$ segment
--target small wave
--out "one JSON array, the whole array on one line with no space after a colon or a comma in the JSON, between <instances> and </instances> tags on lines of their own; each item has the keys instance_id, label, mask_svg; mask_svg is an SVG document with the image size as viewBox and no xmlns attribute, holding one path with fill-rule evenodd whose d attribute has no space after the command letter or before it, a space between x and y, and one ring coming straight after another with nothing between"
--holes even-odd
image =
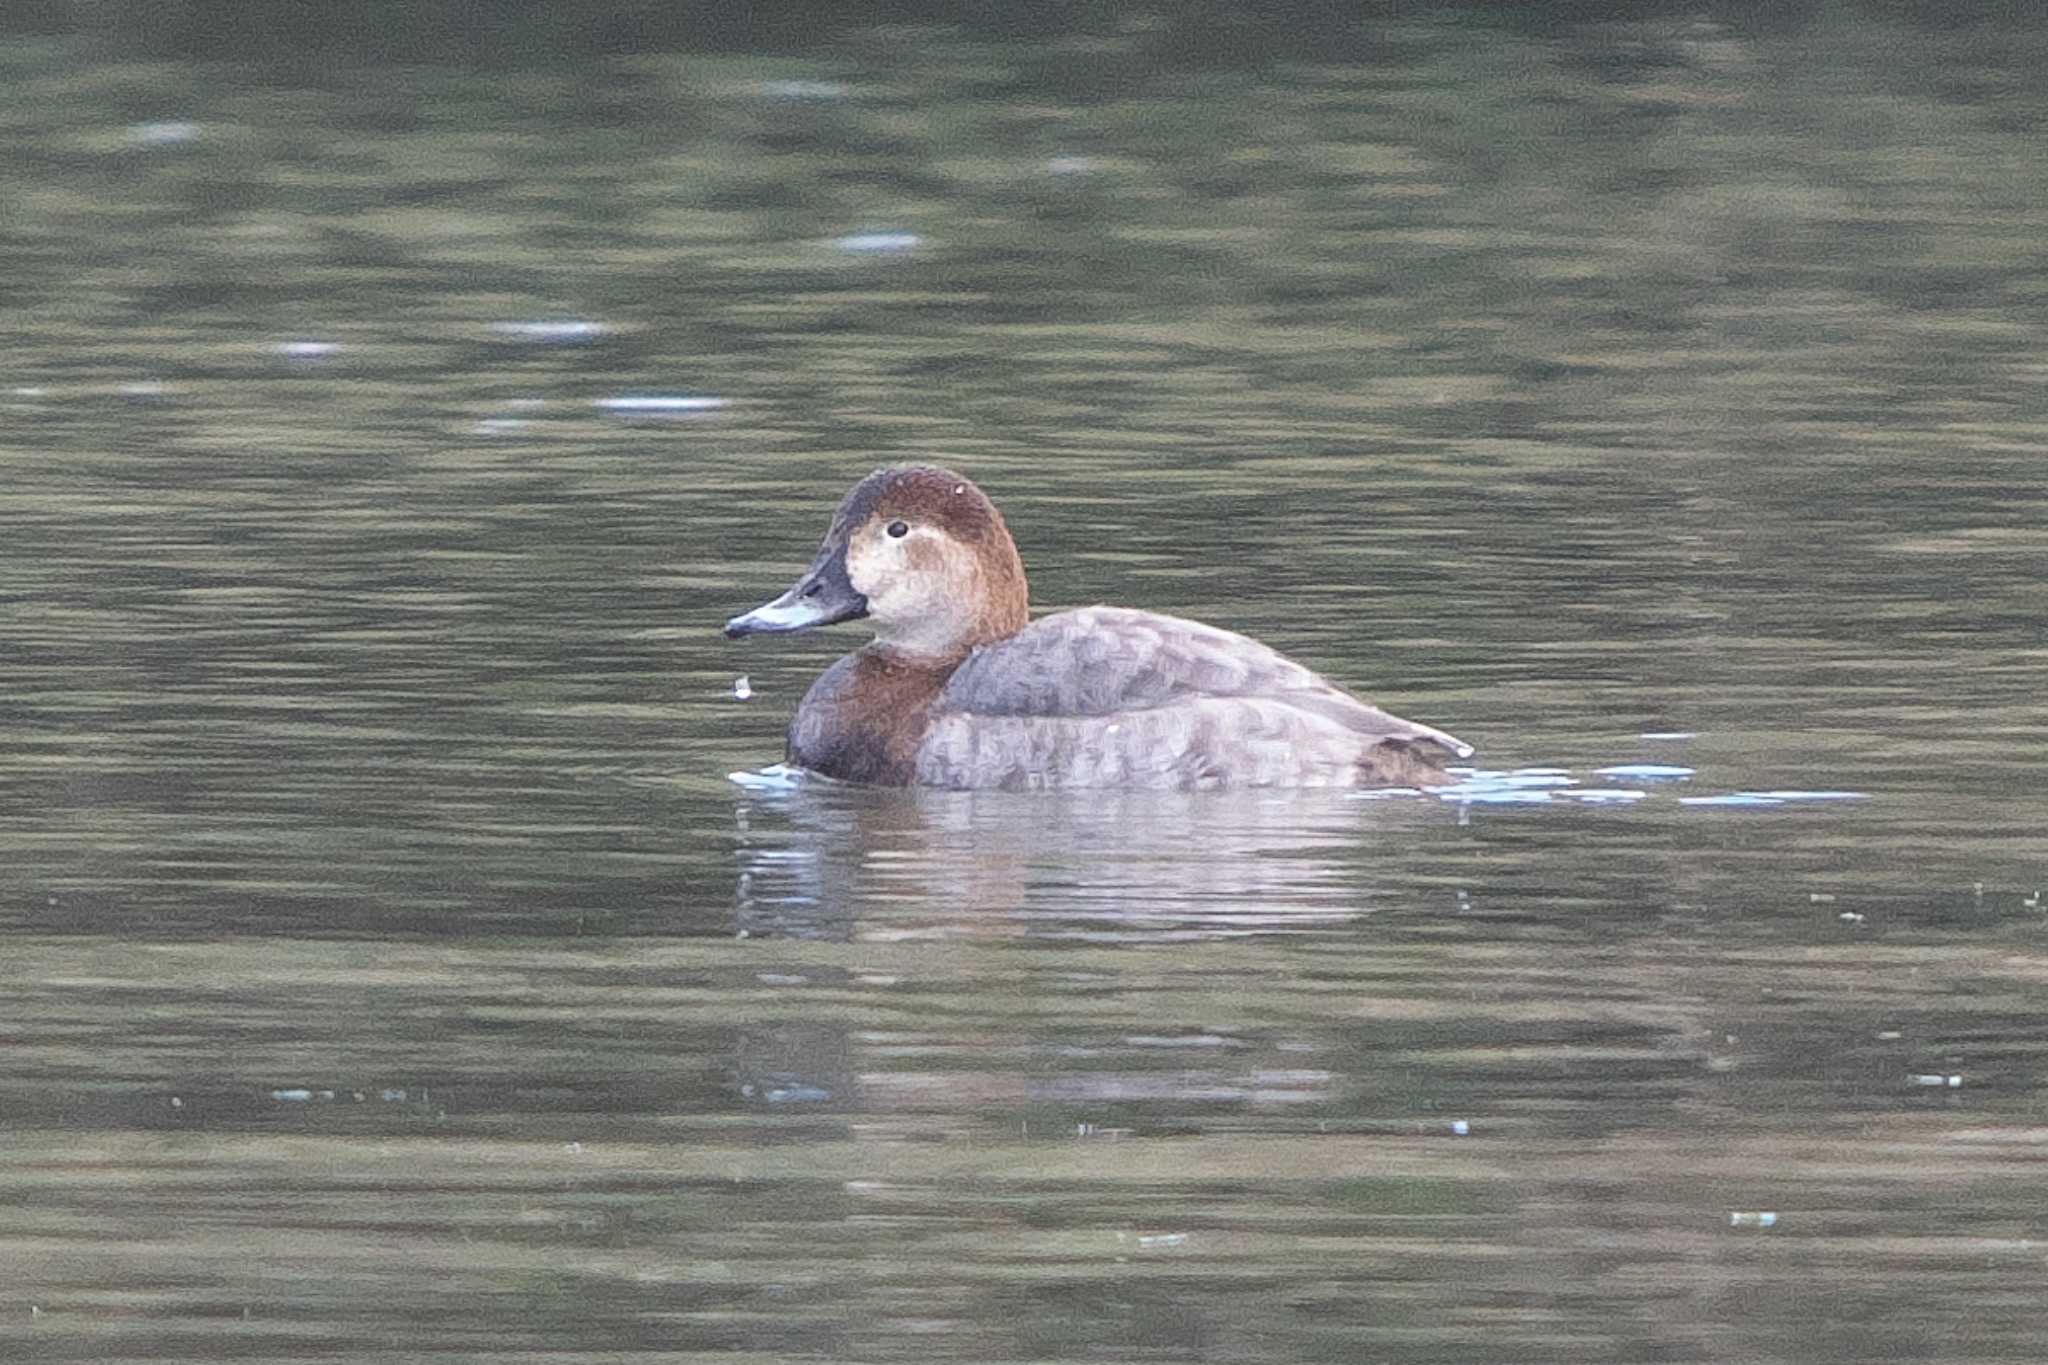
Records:
<instances>
[{"instance_id":1,"label":"small wave","mask_svg":"<svg viewBox=\"0 0 2048 1365\"><path fill-rule=\"evenodd\" d=\"M1770 790L1737 792L1707 796L1680 798L1680 804L1692 806L1768 807L1800 802L1861 800L1870 798L1868 793L1849 791Z\"/></svg>"},{"instance_id":2,"label":"small wave","mask_svg":"<svg viewBox=\"0 0 2048 1365\"><path fill-rule=\"evenodd\" d=\"M758 770L733 772L728 774L729 781L749 792L770 794L796 791L817 780L814 774L792 765L776 763Z\"/></svg>"}]
</instances>

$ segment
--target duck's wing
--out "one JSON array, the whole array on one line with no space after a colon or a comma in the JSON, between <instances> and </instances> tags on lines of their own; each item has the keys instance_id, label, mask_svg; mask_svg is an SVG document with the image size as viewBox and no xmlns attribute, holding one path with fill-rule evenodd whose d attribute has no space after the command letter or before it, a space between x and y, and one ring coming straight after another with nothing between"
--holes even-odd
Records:
<instances>
[{"instance_id":1,"label":"duck's wing","mask_svg":"<svg viewBox=\"0 0 2048 1365\"><path fill-rule=\"evenodd\" d=\"M1332 721L1371 742L1390 740L1435 744L1459 758L1473 749L1448 733L1392 715L1339 688L1311 670L1249 637L1189 620L1136 610L1099 606L1057 613L1037 620L1011 638L976 651L955 672L939 696L934 713L1046 718L1119 717L1212 700L1245 699L1288 707Z\"/></svg>"}]
</instances>

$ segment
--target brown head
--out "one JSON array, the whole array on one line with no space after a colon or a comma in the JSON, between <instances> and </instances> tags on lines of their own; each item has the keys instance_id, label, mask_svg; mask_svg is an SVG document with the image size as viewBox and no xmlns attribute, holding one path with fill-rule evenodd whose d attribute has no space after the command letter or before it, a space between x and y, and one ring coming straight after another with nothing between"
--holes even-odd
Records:
<instances>
[{"instance_id":1,"label":"brown head","mask_svg":"<svg viewBox=\"0 0 2048 1365\"><path fill-rule=\"evenodd\" d=\"M727 636L799 630L864 617L874 621L877 642L901 653L946 659L1019 631L1028 621L1028 589L1021 561L1000 512L972 482L951 471L932 466L908 465L880 469L857 484L840 504L811 568L782 596L726 623Z\"/></svg>"}]
</instances>

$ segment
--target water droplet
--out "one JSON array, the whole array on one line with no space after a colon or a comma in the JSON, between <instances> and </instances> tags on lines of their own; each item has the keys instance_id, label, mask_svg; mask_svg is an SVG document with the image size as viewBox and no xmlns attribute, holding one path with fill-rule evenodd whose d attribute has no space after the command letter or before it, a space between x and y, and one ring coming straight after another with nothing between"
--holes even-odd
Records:
<instances>
[{"instance_id":1,"label":"water droplet","mask_svg":"<svg viewBox=\"0 0 2048 1365\"><path fill-rule=\"evenodd\" d=\"M794 101L834 101L846 98L849 92L848 87L836 82L802 79L764 80L755 89L765 98Z\"/></svg>"},{"instance_id":2,"label":"water droplet","mask_svg":"<svg viewBox=\"0 0 2048 1365\"><path fill-rule=\"evenodd\" d=\"M127 130L131 143L140 146L168 146L192 142L200 136L202 126L196 122L176 120L146 122L133 125Z\"/></svg>"},{"instance_id":3,"label":"water droplet","mask_svg":"<svg viewBox=\"0 0 2048 1365\"><path fill-rule=\"evenodd\" d=\"M587 343L607 335L611 330L606 324L588 320L565 319L561 320L509 320L490 323L488 330L495 335L508 340L532 344L547 344L562 345Z\"/></svg>"},{"instance_id":4,"label":"water droplet","mask_svg":"<svg viewBox=\"0 0 2048 1365\"><path fill-rule=\"evenodd\" d=\"M906 252L919 246L922 240L918 234L905 231L883 231L850 234L834 239L833 246L842 251L859 254L885 254Z\"/></svg>"},{"instance_id":5,"label":"water droplet","mask_svg":"<svg viewBox=\"0 0 2048 1365\"><path fill-rule=\"evenodd\" d=\"M595 406L606 413L631 418L689 417L716 411L728 407L728 400L719 397L676 395L623 395L595 400Z\"/></svg>"}]
</instances>

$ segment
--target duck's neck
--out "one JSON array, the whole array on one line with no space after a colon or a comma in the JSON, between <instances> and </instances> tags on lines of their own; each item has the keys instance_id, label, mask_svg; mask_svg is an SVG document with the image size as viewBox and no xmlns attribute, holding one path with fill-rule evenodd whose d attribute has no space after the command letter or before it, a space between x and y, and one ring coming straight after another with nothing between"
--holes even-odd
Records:
<instances>
[{"instance_id":1,"label":"duck's neck","mask_svg":"<svg viewBox=\"0 0 2048 1365\"><path fill-rule=\"evenodd\" d=\"M1020 557L1013 543L1005 531L998 544L985 551L982 570L985 584L981 611L977 613L973 640L969 648L1008 638L1025 628L1029 620L1028 583Z\"/></svg>"}]
</instances>

